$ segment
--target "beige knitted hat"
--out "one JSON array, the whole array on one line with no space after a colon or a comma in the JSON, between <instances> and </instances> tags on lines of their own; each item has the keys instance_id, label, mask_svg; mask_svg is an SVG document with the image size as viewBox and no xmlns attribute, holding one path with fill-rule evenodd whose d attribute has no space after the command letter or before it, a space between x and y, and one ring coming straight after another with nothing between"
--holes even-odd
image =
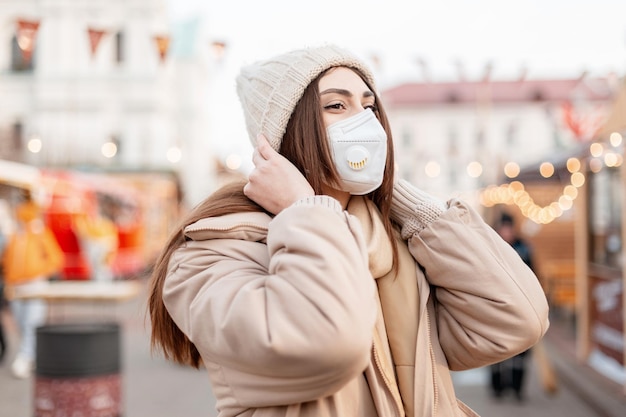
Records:
<instances>
[{"instance_id":1,"label":"beige knitted hat","mask_svg":"<svg viewBox=\"0 0 626 417\"><path fill-rule=\"evenodd\" d=\"M371 71L367 66L353 54L336 46L328 45L319 47L296 50L262 61L243 67L237 78L237 92L242 105L248 133L253 145L256 144L256 136L260 133L264 134L273 148L278 151L290 117L307 86L320 74L329 68L337 66L345 66L355 68L363 72L372 88L376 88Z\"/></svg>"}]
</instances>

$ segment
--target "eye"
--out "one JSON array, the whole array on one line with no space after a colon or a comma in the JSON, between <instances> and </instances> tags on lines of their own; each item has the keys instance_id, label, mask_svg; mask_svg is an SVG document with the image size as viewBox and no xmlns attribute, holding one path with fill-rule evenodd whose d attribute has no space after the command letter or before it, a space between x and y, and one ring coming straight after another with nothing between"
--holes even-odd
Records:
<instances>
[{"instance_id":1,"label":"eye","mask_svg":"<svg viewBox=\"0 0 626 417\"><path fill-rule=\"evenodd\" d=\"M324 106L324 110L325 109L332 110L330 109L339 110L345 108L345 106L341 103L334 103Z\"/></svg>"},{"instance_id":2,"label":"eye","mask_svg":"<svg viewBox=\"0 0 626 417\"><path fill-rule=\"evenodd\" d=\"M365 104L364 107L366 109L371 109L374 113L377 112L378 108L375 104Z\"/></svg>"}]
</instances>

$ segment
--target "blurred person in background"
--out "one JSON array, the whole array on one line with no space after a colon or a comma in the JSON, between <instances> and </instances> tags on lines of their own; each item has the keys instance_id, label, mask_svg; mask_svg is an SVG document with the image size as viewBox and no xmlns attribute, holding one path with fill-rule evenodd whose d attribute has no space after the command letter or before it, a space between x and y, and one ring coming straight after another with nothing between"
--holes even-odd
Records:
<instances>
[{"instance_id":1,"label":"blurred person in background","mask_svg":"<svg viewBox=\"0 0 626 417\"><path fill-rule=\"evenodd\" d=\"M73 220L73 229L75 232L82 250L85 255L88 262L91 274L90 279L99 282L108 282L113 281L114 277L112 266L119 244L117 227L113 221L105 216L98 208L94 202L90 207L83 212L76 213Z\"/></svg>"},{"instance_id":2,"label":"blurred person in background","mask_svg":"<svg viewBox=\"0 0 626 417\"><path fill-rule=\"evenodd\" d=\"M11 312L19 330L21 338L18 351L11 367L14 376L22 379L30 376L34 367L36 348L36 329L45 323L47 316L47 303L42 299L23 299L19 297L20 293L25 293L40 286L61 270L64 260L64 255L53 233L43 221L38 204L27 195L25 200L18 205L16 209L17 229L9 236L2 259L7 297L9 301Z\"/></svg>"},{"instance_id":3,"label":"blurred person in background","mask_svg":"<svg viewBox=\"0 0 626 417\"><path fill-rule=\"evenodd\" d=\"M152 329L152 346L173 361L195 367L206 366L220 416L477 416L455 396L450 371L485 366L524 351L541 339L548 327L548 304L535 276L514 251L469 205L457 199L443 202L395 176L391 130L370 69L352 53L332 45L293 51L243 67L236 80L250 139L256 147L253 156L254 167L246 182L229 184L212 194L186 217L158 258L151 280L149 307Z\"/></svg>"},{"instance_id":4,"label":"blurred person in background","mask_svg":"<svg viewBox=\"0 0 626 417\"><path fill-rule=\"evenodd\" d=\"M7 241L12 229L13 224L8 203L5 199L0 199L0 260L2 257ZM2 264L0 261L0 363L3 361L8 347L8 343L4 329L4 311L7 304L4 289L4 274Z\"/></svg>"},{"instance_id":5,"label":"blurred person in background","mask_svg":"<svg viewBox=\"0 0 626 417\"><path fill-rule=\"evenodd\" d=\"M530 349L529 349L501 362L490 365L490 380L492 393L496 398L500 398L508 388L512 389L517 400L524 401L524 385L527 359L530 355ZM534 270L531 247L526 241L519 237L515 228L514 217L507 213L502 213L499 221L495 229L502 238L513 247L525 264L532 270Z\"/></svg>"}]
</instances>

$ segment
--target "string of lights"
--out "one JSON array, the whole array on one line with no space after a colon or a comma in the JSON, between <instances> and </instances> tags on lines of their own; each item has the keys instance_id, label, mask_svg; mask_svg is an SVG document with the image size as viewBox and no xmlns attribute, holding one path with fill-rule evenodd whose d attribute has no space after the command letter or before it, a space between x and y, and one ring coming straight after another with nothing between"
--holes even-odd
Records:
<instances>
[{"instance_id":1,"label":"string of lights","mask_svg":"<svg viewBox=\"0 0 626 417\"><path fill-rule=\"evenodd\" d=\"M498 185L490 185L480 192L480 203L486 207L491 207L497 204L516 205L524 216L539 224L547 224L559 217L566 211L572 208L573 204L579 193L578 189L586 183L585 166L591 173L596 173L605 168L619 168L623 163L623 136L618 132L614 132L609 137L608 144L598 140L590 144L588 156L581 158L571 157L566 162L566 167L569 174L569 182L563 186L562 190L549 204L541 206L534 201L522 182L515 180L509 183ZM539 167L539 172L543 178L550 178L555 172L554 165L549 162L542 162ZM519 175L519 170L512 169L515 165L511 163L505 165L504 172L507 177L514 179Z\"/></svg>"}]
</instances>

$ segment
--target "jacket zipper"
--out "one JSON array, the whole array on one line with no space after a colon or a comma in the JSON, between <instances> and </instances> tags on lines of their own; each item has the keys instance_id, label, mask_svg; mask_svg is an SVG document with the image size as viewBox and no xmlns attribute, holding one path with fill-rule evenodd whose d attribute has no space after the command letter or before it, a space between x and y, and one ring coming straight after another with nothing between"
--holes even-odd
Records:
<instances>
[{"instance_id":1,"label":"jacket zipper","mask_svg":"<svg viewBox=\"0 0 626 417\"><path fill-rule=\"evenodd\" d=\"M428 308L425 309L426 317L425 317L427 324L428 342L429 350L431 365L431 369L433 381L434 397L433 412L433 416L437 416L438 400L439 402L438 395L438 386L436 378L436 365L434 357L434 352L432 347L431 338L431 326L428 312Z\"/></svg>"},{"instance_id":2,"label":"jacket zipper","mask_svg":"<svg viewBox=\"0 0 626 417\"><path fill-rule=\"evenodd\" d=\"M396 407L397 416L401 416L403 413L403 407L401 403L398 403L398 399L393 394L392 385L386 375L384 371L376 347L375 342L372 347L375 361L377 368L385 383L387 389L389 393L393 399Z\"/></svg>"}]
</instances>

